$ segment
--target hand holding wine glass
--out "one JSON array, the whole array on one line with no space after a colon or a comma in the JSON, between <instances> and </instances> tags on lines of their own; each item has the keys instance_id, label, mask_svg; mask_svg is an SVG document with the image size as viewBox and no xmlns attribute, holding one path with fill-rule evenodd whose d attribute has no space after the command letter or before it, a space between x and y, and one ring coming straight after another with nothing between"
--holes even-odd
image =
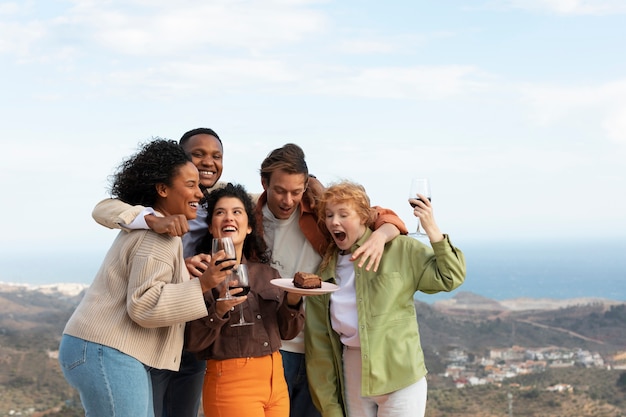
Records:
<instances>
[{"instance_id":1,"label":"hand holding wine glass","mask_svg":"<svg viewBox=\"0 0 626 417\"><path fill-rule=\"evenodd\" d=\"M427 198L430 203L431 197L430 185L428 179L424 178L414 178L411 183L409 195L409 204L414 208L421 208L424 204L419 195L422 195ZM408 235L417 238L422 238L428 236L420 228L420 220L418 216L416 232L410 234Z\"/></svg>"},{"instance_id":2,"label":"hand holding wine glass","mask_svg":"<svg viewBox=\"0 0 626 417\"><path fill-rule=\"evenodd\" d=\"M185 264L189 273L193 277L198 277L202 275L206 270L210 264L211 256L208 254L200 253L193 256L185 258Z\"/></svg>"}]
</instances>

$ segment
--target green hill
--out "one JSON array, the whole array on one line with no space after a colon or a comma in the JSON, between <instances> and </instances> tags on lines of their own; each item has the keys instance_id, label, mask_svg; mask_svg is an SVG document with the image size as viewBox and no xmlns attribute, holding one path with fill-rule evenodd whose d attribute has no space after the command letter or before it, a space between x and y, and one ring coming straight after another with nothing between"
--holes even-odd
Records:
<instances>
[{"instance_id":1,"label":"green hill","mask_svg":"<svg viewBox=\"0 0 626 417\"><path fill-rule=\"evenodd\" d=\"M427 417L477 416L606 417L626 416L626 370L577 366L561 369L548 368L543 372L506 379L497 383L457 388L452 378L442 376L449 361L448 354L453 350L460 350L466 353L470 361L488 356L491 349L514 347L537 348L549 346L598 352L604 357L607 365L623 365L625 355L619 356L626 348L626 304L596 302L574 306L531 309L527 308L513 309L495 301L464 292L453 303L432 305L416 302L418 320L429 373L429 402L427 408ZM0 417L18 413L31 416L68 417L83 415L77 395L63 379L55 356L62 329L81 296L72 297L57 293L44 293L25 289L5 288L0 285ZM561 391L549 390L555 386L569 387ZM487 373L485 366L478 370Z\"/></svg>"}]
</instances>

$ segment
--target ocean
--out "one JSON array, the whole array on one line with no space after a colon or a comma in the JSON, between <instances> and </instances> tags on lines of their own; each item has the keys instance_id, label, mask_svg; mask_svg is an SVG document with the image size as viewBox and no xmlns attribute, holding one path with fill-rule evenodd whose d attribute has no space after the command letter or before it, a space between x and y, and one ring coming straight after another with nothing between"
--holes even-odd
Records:
<instances>
[{"instance_id":1,"label":"ocean","mask_svg":"<svg viewBox=\"0 0 626 417\"><path fill-rule=\"evenodd\" d=\"M552 241L543 240L535 242L519 241L476 242L456 240L452 242L465 253L467 264L467 275L465 283L453 292L430 295L417 293L416 298L427 303L450 298L461 291L471 292L495 300L504 300L518 298L540 298L563 299L586 297L594 297L626 302L626 239ZM49 252L42 254L0 254L0 281L36 285L60 283L80 283L89 284L100 266L105 253Z\"/></svg>"}]
</instances>

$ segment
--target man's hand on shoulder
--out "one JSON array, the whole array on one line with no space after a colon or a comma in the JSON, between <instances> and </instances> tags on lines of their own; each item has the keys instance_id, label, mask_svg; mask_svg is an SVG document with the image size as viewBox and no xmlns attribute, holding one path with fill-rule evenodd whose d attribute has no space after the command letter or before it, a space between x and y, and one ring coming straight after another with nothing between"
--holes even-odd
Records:
<instances>
[{"instance_id":1,"label":"man's hand on shoulder","mask_svg":"<svg viewBox=\"0 0 626 417\"><path fill-rule=\"evenodd\" d=\"M304 197L310 205L311 209L315 209L317 201L325 190L324 186L314 175L309 175L307 187L304 193Z\"/></svg>"},{"instance_id":2,"label":"man's hand on shoulder","mask_svg":"<svg viewBox=\"0 0 626 417\"><path fill-rule=\"evenodd\" d=\"M181 214L176 215L172 215L161 217L151 214L150 214L145 216L146 223L150 229L160 234L167 234L172 237L177 236L181 236L189 231L189 225L185 216Z\"/></svg>"}]
</instances>

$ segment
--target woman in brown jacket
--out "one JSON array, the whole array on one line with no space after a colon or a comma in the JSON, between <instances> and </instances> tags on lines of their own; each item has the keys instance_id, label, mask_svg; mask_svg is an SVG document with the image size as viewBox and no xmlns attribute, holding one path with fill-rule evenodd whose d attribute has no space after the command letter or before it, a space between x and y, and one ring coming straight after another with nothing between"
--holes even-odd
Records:
<instances>
[{"instance_id":1,"label":"woman in brown jacket","mask_svg":"<svg viewBox=\"0 0 626 417\"><path fill-rule=\"evenodd\" d=\"M225 290L214 289L205 293L208 316L188 323L186 331L186 348L208 361L203 390L203 406L205 415L214 417L235 415L243 417L260 416L289 417L289 397L280 353L281 339L291 339L299 333L304 323L304 314L301 295L286 293L270 283L271 279L280 278L279 273L269 265L269 251L260 234L253 213L253 204L246 190L240 185L227 184L224 188L215 190L208 195L207 204L209 233L198 249L199 253L211 253L209 244L213 237L231 236L237 252L237 264L247 264L250 278L250 291L246 297L238 297L243 305L244 319L254 325L235 327L231 326L239 321L239 309L235 309L232 302L216 301Z\"/></svg>"}]
</instances>

